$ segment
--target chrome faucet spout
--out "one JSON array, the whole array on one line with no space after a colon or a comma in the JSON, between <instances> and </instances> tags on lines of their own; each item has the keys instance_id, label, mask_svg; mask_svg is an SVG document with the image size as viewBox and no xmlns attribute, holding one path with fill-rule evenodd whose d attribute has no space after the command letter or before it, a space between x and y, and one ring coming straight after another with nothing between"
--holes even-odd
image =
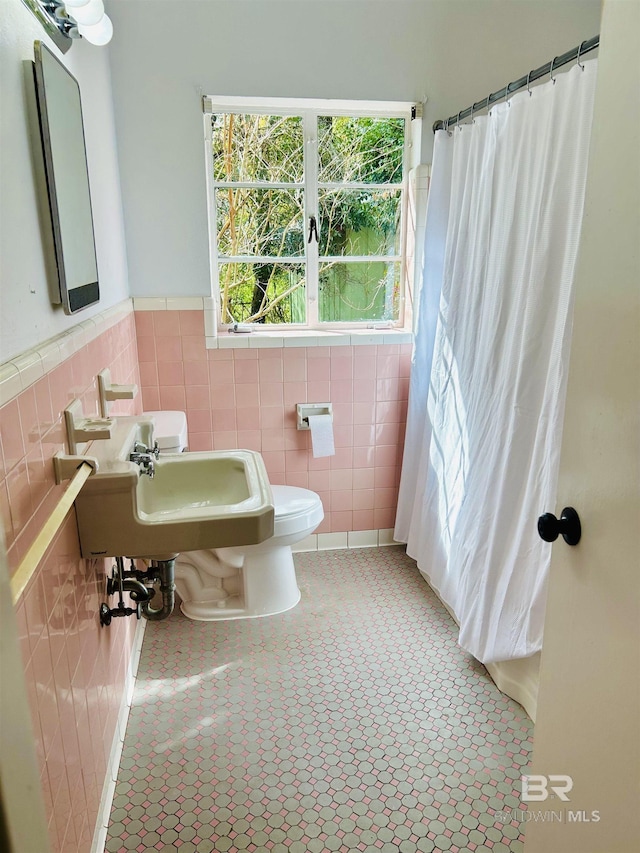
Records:
<instances>
[{"instance_id":1,"label":"chrome faucet spout","mask_svg":"<svg viewBox=\"0 0 640 853\"><path fill-rule=\"evenodd\" d=\"M145 474L152 478L154 477L155 471L155 457L153 453L149 452L139 452L134 449L128 459L138 465L140 469L140 474Z\"/></svg>"}]
</instances>

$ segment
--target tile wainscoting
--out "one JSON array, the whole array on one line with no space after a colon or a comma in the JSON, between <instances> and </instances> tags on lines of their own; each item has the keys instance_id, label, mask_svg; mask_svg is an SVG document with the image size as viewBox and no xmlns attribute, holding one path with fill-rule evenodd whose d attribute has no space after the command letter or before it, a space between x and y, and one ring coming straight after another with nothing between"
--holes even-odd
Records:
<instances>
[{"instance_id":1,"label":"tile wainscoting","mask_svg":"<svg viewBox=\"0 0 640 853\"><path fill-rule=\"evenodd\" d=\"M223 449L242 446L262 452L272 482L307 487L320 493L327 516L305 548L319 549L391 544L404 438L411 352L410 336L383 332L300 340L235 340L215 348L206 347L204 300L163 300L162 310L136 310L130 299L0 366L0 506L10 569L14 572L65 488L54 484L52 457L66 446L62 411L74 397L82 399L85 413L98 413L96 374L109 366L115 383L138 384L143 391L136 400L113 403L112 413L128 414L161 408L187 411L190 449ZM74 513L69 514L16 608L22 653L52 850L89 853L99 819L115 745L122 734L122 702L131 678L135 620L115 620L107 631L99 627L98 610L110 561L86 561L80 557ZM333 402L336 455L314 460L308 433L295 430L296 402Z\"/></svg>"},{"instance_id":2,"label":"tile wainscoting","mask_svg":"<svg viewBox=\"0 0 640 853\"><path fill-rule=\"evenodd\" d=\"M206 348L204 310L135 310L144 410L175 409L187 411L190 450L219 450L242 447L262 452L271 482L313 489L321 496L326 516L317 534L390 529L394 524L405 431L411 352L411 343L388 343L395 333L383 334L380 344L353 345L350 336L339 345L318 343L323 338L315 338L312 345L257 345L252 336L242 336L243 346ZM336 455L313 459L308 432L296 430L296 403L329 401L333 403Z\"/></svg>"},{"instance_id":3,"label":"tile wainscoting","mask_svg":"<svg viewBox=\"0 0 640 853\"><path fill-rule=\"evenodd\" d=\"M105 571L110 561L90 561L80 558L75 515L70 512L17 605L16 612L37 757L48 822L51 851L65 853L90 851L115 737L119 736L118 718L130 671L135 620L116 619L108 630L100 629L98 607L104 599ZM52 457L66 446L62 411L75 396L82 399L86 413L98 412L96 373L109 366L115 382L139 384L138 360L131 300L2 365L0 379L3 404L0 409L0 506L10 568L12 573L51 513L65 486L55 486ZM122 401L113 412L134 413L140 401Z\"/></svg>"}]
</instances>

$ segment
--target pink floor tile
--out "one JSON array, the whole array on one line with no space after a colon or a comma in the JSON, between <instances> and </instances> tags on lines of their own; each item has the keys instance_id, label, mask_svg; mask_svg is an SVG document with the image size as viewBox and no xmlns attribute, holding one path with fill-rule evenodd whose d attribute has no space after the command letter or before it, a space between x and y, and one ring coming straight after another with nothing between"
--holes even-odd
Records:
<instances>
[{"instance_id":1,"label":"pink floor tile","mask_svg":"<svg viewBox=\"0 0 640 853\"><path fill-rule=\"evenodd\" d=\"M278 616L235 622L193 623L177 612L168 620L147 628L107 836L106 853L174 848L189 851L266 851L288 849L310 853L393 850L411 853L498 848L513 853L522 853L521 826L510 814L519 807L519 779L530 755L532 726L520 707L499 692L483 668L456 646L456 626L400 547L296 554L295 561L303 599L293 610ZM68 790L58 790L54 801L61 808L75 804L82 816L82 799L73 780ZM333 531L343 525L340 511L330 514ZM81 816L73 826L76 839L84 832Z\"/></svg>"}]
</instances>

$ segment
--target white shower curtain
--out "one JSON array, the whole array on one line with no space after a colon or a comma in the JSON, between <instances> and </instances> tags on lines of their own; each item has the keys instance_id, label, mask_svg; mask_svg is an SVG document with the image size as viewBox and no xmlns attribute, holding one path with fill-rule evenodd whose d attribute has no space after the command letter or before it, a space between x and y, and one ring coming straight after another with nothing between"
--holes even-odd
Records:
<instances>
[{"instance_id":1,"label":"white shower curtain","mask_svg":"<svg viewBox=\"0 0 640 853\"><path fill-rule=\"evenodd\" d=\"M484 663L530 656L541 648L550 546L537 536L537 516L554 508L571 332L572 287L582 216L597 61L591 60L528 92L521 92L471 124L436 134L425 243L423 284L418 303L417 331L411 378L407 430L395 535L460 622L459 644Z\"/></svg>"}]
</instances>

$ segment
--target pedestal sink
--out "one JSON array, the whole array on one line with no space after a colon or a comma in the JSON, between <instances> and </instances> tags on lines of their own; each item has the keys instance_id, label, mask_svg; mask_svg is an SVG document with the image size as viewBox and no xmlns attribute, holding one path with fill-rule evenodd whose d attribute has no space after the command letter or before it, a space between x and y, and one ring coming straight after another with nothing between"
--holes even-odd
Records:
<instances>
[{"instance_id":1,"label":"pedestal sink","mask_svg":"<svg viewBox=\"0 0 640 853\"><path fill-rule=\"evenodd\" d=\"M239 450L184 453L158 457L153 478L141 472L140 467L128 459L132 448L141 435L148 439L148 423L135 418L116 418L114 422L113 437L108 440L92 442L84 451L99 461L98 471L87 480L75 502L82 554L84 558L110 556L142 557L166 560L180 552L237 545L258 544L273 535L274 510L268 478L261 455L253 451Z\"/></svg>"}]
</instances>

